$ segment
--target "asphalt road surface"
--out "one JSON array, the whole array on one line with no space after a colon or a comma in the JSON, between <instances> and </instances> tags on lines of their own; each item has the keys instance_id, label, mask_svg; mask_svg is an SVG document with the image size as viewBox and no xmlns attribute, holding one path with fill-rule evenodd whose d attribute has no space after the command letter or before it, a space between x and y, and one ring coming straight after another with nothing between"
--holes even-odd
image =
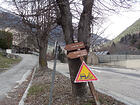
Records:
<instances>
[{"instance_id":1,"label":"asphalt road surface","mask_svg":"<svg viewBox=\"0 0 140 105\"><path fill-rule=\"evenodd\" d=\"M101 92L109 95L112 96L118 100L119 100L129 105L140 105L140 70L128 69L115 68L107 67L96 67L90 66L90 67L92 71L96 76L98 79L99 80L92 82L95 84L95 88L99 91ZM58 62L56 67L59 72L69 77L68 65L66 64L60 63ZM53 62L49 62L49 65L52 69L53 65Z\"/></svg>"},{"instance_id":2,"label":"asphalt road surface","mask_svg":"<svg viewBox=\"0 0 140 105\"><path fill-rule=\"evenodd\" d=\"M38 59L37 56L31 55L27 55L21 54L23 55L18 55L21 56L23 58L21 62L17 65L8 70L7 71L0 74L0 100L5 96L7 96L7 93L11 91L24 81L29 74L30 76L31 71L36 64L38 63Z\"/></svg>"}]
</instances>

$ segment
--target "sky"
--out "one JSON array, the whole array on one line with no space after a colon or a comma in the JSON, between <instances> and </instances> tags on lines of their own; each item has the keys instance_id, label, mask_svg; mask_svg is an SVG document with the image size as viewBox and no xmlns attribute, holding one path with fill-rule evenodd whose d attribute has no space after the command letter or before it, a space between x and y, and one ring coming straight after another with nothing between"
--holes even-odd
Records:
<instances>
[{"instance_id":1,"label":"sky","mask_svg":"<svg viewBox=\"0 0 140 105\"><path fill-rule=\"evenodd\" d=\"M102 27L105 27L109 26L108 27L105 32L104 35L104 37L106 37L110 39L112 39L116 37L117 36L128 27L134 23L134 22L140 18L140 3L137 3L137 4L133 6L131 10L123 11L118 14L114 14L107 17L109 19L107 19L108 21L102 25L104 26Z\"/></svg>"},{"instance_id":2,"label":"sky","mask_svg":"<svg viewBox=\"0 0 140 105\"><path fill-rule=\"evenodd\" d=\"M104 37L109 39L113 39L117 36L124 30L129 26L134 23L134 22L140 18L140 2L134 5L133 6L131 9L132 10L128 10L126 11L122 10L119 14L113 14L106 17L107 18L104 24L102 24L103 28L104 28L108 27L102 35ZM12 6L10 6L3 2L3 0L0 0L0 6L6 9L7 9L11 10L12 8Z\"/></svg>"}]
</instances>

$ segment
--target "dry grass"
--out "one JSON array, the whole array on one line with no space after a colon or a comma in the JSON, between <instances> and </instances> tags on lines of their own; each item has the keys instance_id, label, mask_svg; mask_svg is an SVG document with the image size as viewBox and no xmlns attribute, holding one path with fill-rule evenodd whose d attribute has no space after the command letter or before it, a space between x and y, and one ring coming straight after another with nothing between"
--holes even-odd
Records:
<instances>
[{"instance_id":1,"label":"dry grass","mask_svg":"<svg viewBox=\"0 0 140 105\"><path fill-rule=\"evenodd\" d=\"M27 103L24 105L48 105L49 101L49 95L51 82L52 70L49 70L45 71L37 71L35 77L33 81L33 85L32 86L29 90L28 96L25 103ZM70 79L61 74L57 72L55 77L55 81L53 95L53 100L52 105L95 105L95 103L91 95L89 91L89 97L83 100L76 100L78 101L74 104L72 97L72 91L71 86ZM116 100L111 97L98 92L97 92L99 96L99 99L102 105L126 105Z\"/></svg>"},{"instance_id":2,"label":"dry grass","mask_svg":"<svg viewBox=\"0 0 140 105\"><path fill-rule=\"evenodd\" d=\"M4 56L0 53L0 66L1 70L3 68L8 68L12 66L10 65L16 64L22 60L20 58L14 59L8 58Z\"/></svg>"}]
</instances>

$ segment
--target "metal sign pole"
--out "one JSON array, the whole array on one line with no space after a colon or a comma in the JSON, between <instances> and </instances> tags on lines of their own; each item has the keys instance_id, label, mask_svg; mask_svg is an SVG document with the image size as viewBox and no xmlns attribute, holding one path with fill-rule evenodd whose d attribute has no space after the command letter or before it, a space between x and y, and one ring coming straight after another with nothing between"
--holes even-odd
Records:
<instances>
[{"instance_id":1,"label":"metal sign pole","mask_svg":"<svg viewBox=\"0 0 140 105\"><path fill-rule=\"evenodd\" d=\"M52 97L54 85L55 76L56 70L57 57L58 51L58 41L56 41L55 44L55 54L54 65L52 75L52 81L50 91L49 104L47 105L51 105L52 103Z\"/></svg>"}]
</instances>

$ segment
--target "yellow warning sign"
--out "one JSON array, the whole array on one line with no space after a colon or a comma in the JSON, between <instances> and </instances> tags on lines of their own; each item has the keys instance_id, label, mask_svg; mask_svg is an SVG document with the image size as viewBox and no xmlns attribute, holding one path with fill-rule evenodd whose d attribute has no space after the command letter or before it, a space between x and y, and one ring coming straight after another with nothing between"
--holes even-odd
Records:
<instances>
[{"instance_id":1,"label":"yellow warning sign","mask_svg":"<svg viewBox=\"0 0 140 105\"><path fill-rule=\"evenodd\" d=\"M79 82L86 82L93 81L97 80L96 76L94 75L85 63L84 60L83 62L76 77L75 81L76 83Z\"/></svg>"}]
</instances>

